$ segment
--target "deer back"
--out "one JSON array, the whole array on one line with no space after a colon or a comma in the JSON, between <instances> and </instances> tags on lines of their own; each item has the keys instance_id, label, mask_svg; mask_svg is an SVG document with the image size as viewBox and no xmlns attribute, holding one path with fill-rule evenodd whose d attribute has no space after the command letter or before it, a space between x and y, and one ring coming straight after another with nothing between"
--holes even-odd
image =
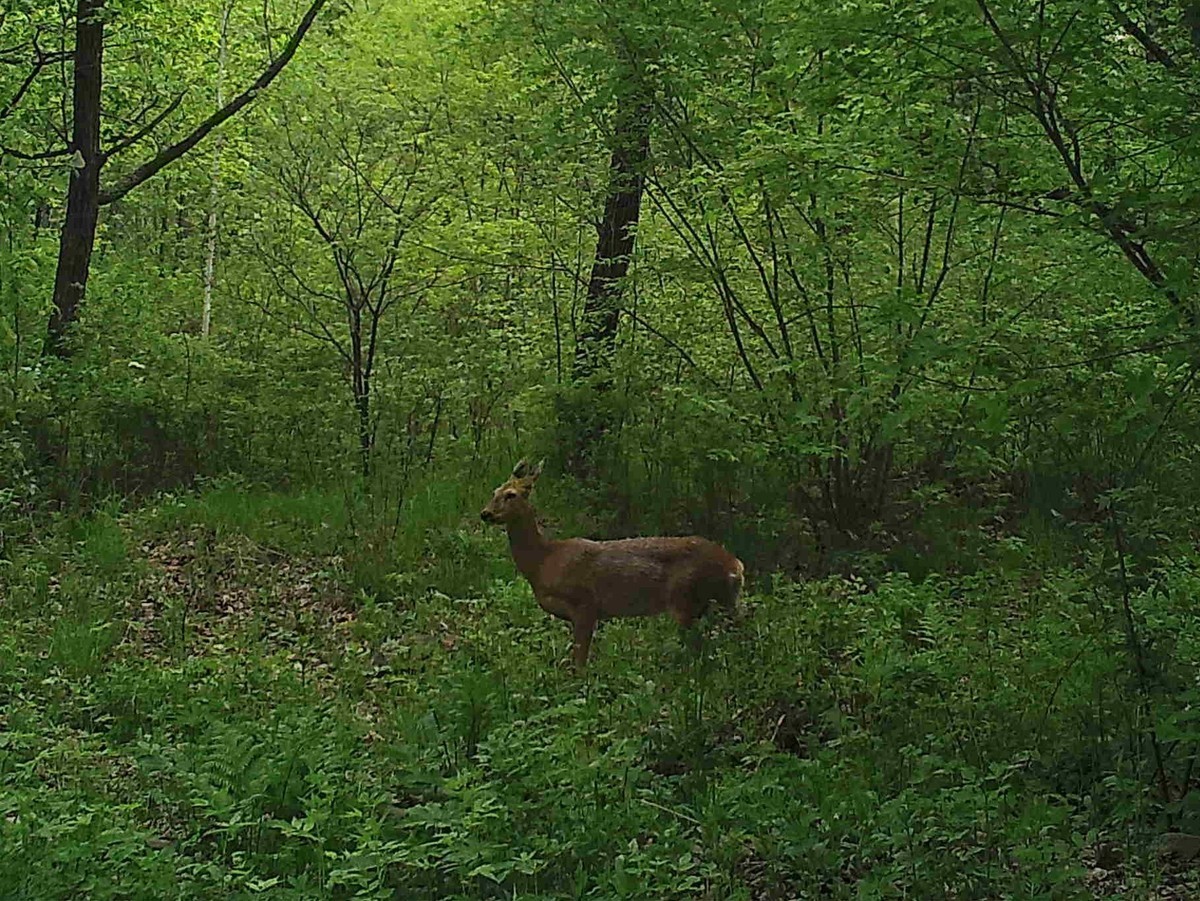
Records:
<instances>
[{"instance_id":1,"label":"deer back","mask_svg":"<svg viewBox=\"0 0 1200 901\"><path fill-rule=\"evenodd\" d=\"M536 593L591 608L599 618L650 616L671 610L697 617L712 599L729 605L741 590L743 568L739 560L719 545L700 537L640 538L609 541L574 539L553 542L533 581Z\"/></svg>"}]
</instances>

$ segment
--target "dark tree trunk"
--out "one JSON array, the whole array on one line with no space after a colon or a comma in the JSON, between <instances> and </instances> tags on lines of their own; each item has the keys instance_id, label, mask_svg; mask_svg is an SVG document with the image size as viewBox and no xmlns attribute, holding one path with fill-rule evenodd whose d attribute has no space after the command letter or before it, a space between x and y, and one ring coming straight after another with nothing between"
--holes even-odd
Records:
<instances>
[{"instance_id":1,"label":"dark tree trunk","mask_svg":"<svg viewBox=\"0 0 1200 901\"><path fill-rule=\"evenodd\" d=\"M1200 0L1185 0L1183 7L1183 22L1189 33L1193 50L1196 55L1200 55Z\"/></svg>"},{"instance_id":2,"label":"dark tree trunk","mask_svg":"<svg viewBox=\"0 0 1200 901\"><path fill-rule=\"evenodd\" d=\"M572 372L573 380L582 391L569 400L562 419L574 438L565 466L578 477L587 478L594 474L593 456L597 446L611 429L612 413L606 409L604 398L613 385L613 366L621 311L623 286L635 245L636 233L650 152L651 105L644 95L636 95L617 110L609 172L609 187L603 215L598 225L598 241L576 341Z\"/></svg>"},{"instance_id":3,"label":"dark tree trunk","mask_svg":"<svg viewBox=\"0 0 1200 901\"><path fill-rule=\"evenodd\" d=\"M598 225L598 239L580 326L576 341L573 375L576 380L597 378L596 387L601 391L610 386L612 357L615 349L621 305L622 281L628 272L630 258L633 252L649 154L649 130L651 111L648 103L640 102L627 109L618 111L611 157L609 189L602 218Z\"/></svg>"},{"instance_id":4,"label":"dark tree trunk","mask_svg":"<svg viewBox=\"0 0 1200 901\"><path fill-rule=\"evenodd\" d=\"M361 468L361 472L364 479L370 476L373 445L373 432L371 426L370 395L369 383L364 381L363 385L356 396L355 403L358 420L358 433Z\"/></svg>"},{"instance_id":5,"label":"dark tree trunk","mask_svg":"<svg viewBox=\"0 0 1200 901\"><path fill-rule=\"evenodd\" d=\"M104 35L103 10L106 0L78 0L74 60L72 153L74 166L70 180L66 213L61 235L53 298L53 306L45 351L58 356L66 355L66 330L74 321L86 287L100 204L100 173L104 160L100 145L100 113Z\"/></svg>"},{"instance_id":6,"label":"dark tree trunk","mask_svg":"<svg viewBox=\"0 0 1200 901\"><path fill-rule=\"evenodd\" d=\"M357 419L357 428L361 473L364 479L370 476L373 442L373 431L371 427L370 393L371 389L371 363L363 339L362 302L351 283L346 282L348 301L347 306L350 346L351 385Z\"/></svg>"}]
</instances>

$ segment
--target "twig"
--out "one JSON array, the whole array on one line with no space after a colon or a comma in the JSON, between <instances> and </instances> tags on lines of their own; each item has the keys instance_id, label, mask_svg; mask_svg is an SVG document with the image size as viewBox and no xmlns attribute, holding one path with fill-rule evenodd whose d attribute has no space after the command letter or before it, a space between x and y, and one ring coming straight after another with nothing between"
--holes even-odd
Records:
<instances>
[{"instance_id":1,"label":"twig","mask_svg":"<svg viewBox=\"0 0 1200 901\"><path fill-rule=\"evenodd\" d=\"M654 808L697 826L703 825L696 819L679 811L672 809L646 798L642 797L638 800L647 805Z\"/></svg>"}]
</instances>

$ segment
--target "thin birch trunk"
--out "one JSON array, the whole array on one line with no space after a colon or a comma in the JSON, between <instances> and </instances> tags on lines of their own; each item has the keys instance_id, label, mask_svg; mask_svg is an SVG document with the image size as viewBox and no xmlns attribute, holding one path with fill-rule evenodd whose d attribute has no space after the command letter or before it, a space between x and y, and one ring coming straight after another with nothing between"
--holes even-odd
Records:
<instances>
[{"instance_id":1,"label":"thin birch trunk","mask_svg":"<svg viewBox=\"0 0 1200 901\"><path fill-rule=\"evenodd\" d=\"M212 297L215 280L215 267L217 251L218 210L220 187L220 162L225 133L219 132L215 139L210 178L210 199L207 226L207 246L204 273L204 288L201 324L201 336L209 337L211 326ZM224 106L224 86L228 39L228 25L233 3L229 3L223 8L219 43L216 104L219 109Z\"/></svg>"}]
</instances>

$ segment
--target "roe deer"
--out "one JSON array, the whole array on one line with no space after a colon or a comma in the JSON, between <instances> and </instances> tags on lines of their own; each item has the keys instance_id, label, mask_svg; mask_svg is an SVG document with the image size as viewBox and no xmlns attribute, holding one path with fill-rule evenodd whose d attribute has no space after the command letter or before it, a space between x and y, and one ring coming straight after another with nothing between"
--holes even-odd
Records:
<instances>
[{"instance_id":1,"label":"roe deer","mask_svg":"<svg viewBox=\"0 0 1200 901\"><path fill-rule=\"evenodd\" d=\"M531 467L522 459L479 515L483 521L506 526L515 564L531 585L538 604L548 613L572 622L574 638L573 658L578 671L585 669L596 622L611 618L669 614L684 629L690 627L714 600L732 613L744 584L743 562L716 543L700 537L662 537L599 541L577 538L550 540L542 535L529 497L543 466Z\"/></svg>"}]
</instances>

